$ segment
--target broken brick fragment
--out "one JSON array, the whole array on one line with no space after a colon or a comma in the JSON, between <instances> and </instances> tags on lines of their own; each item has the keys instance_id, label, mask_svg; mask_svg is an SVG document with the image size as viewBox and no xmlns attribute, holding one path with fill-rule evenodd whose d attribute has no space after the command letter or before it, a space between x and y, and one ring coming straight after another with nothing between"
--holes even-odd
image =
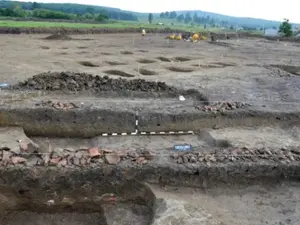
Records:
<instances>
[{"instance_id":1,"label":"broken brick fragment","mask_svg":"<svg viewBox=\"0 0 300 225\"><path fill-rule=\"evenodd\" d=\"M26 162L26 159L22 157L17 156L13 156L11 159L11 160L14 165L17 164L23 163Z\"/></svg>"},{"instance_id":2,"label":"broken brick fragment","mask_svg":"<svg viewBox=\"0 0 300 225\"><path fill-rule=\"evenodd\" d=\"M101 154L98 147L94 147L89 149L88 150L90 157L93 157L91 158L101 156Z\"/></svg>"}]
</instances>

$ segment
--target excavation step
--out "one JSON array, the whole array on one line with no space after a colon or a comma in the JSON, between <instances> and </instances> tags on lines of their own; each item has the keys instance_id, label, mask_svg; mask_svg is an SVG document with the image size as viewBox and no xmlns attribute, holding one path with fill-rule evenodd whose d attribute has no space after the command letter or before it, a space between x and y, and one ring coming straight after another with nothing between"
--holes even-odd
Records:
<instances>
[{"instance_id":1,"label":"excavation step","mask_svg":"<svg viewBox=\"0 0 300 225\"><path fill-rule=\"evenodd\" d=\"M217 129L221 128L232 127L287 126L292 125L296 126L300 124L300 111L295 111L291 110L283 112L277 111L273 109L249 105L245 104L240 106L236 103L224 103L212 105L204 105L192 99L188 99L182 102L176 98L152 99L130 98L120 98L108 99L92 97L81 97L72 98L69 96L58 98L48 96L42 99L38 98L24 99L20 101L11 101L0 106L0 126L18 126L23 127L26 133L31 136L82 137L91 137L101 135L106 135L168 134L180 134L184 133L191 134L205 128L213 128Z\"/></svg>"}]
</instances>

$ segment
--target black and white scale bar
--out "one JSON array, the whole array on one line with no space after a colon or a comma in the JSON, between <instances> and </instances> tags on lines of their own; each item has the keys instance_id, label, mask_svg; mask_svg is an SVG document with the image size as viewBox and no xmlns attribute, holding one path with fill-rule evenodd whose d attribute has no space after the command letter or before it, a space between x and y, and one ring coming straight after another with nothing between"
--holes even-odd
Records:
<instances>
[{"instance_id":1,"label":"black and white scale bar","mask_svg":"<svg viewBox=\"0 0 300 225\"><path fill-rule=\"evenodd\" d=\"M137 132L121 133L102 133L101 136L128 136L133 135L131 136L144 135L191 135L196 134L192 131L171 131L163 132L165 131L157 132L141 132L135 131Z\"/></svg>"},{"instance_id":2,"label":"black and white scale bar","mask_svg":"<svg viewBox=\"0 0 300 225\"><path fill-rule=\"evenodd\" d=\"M192 131L169 131L151 132L140 132L138 128L139 123L138 118L138 113L136 113L135 118L135 132L119 133L102 133L101 136L117 136L140 135L191 135L196 134Z\"/></svg>"}]
</instances>

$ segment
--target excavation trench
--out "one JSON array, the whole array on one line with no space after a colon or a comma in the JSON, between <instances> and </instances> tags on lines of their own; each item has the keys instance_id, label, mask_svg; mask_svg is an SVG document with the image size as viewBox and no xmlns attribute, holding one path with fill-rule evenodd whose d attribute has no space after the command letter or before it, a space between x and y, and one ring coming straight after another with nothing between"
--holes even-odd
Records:
<instances>
[{"instance_id":1,"label":"excavation trench","mask_svg":"<svg viewBox=\"0 0 300 225\"><path fill-rule=\"evenodd\" d=\"M102 95L93 93L87 96L50 94L38 97L37 92L20 97L19 91L16 98L5 99L0 106L0 139L4 140L0 146L0 225L35 224L59 224L74 225L92 224L115 225L144 224L162 225L170 223L210 225L215 224L240 224L259 225L272 220L274 224L283 220L298 224L299 188L293 188L299 186L300 172L300 150L296 132L292 133L291 127L300 127L300 113L296 110L287 110L283 112L274 109L229 102L224 102L211 105L204 97L191 89L160 98L135 96L128 98L115 96L108 99ZM256 198L263 198L267 203L271 196L275 196L272 201L277 207L285 200L285 208L279 209L291 212L278 217L271 213L261 218L259 222L253 221L259 216L255 209L262 206L248 203ZM235 143L224 144L230 135L224 137L217 134L232 134L231 140L238 139L236 135L247 137L249 144L260 137L259 132L265 134L275 132L269 138L273 143L278 136L278 144L261 147L239 145ZM258 191L244 191L251 187L276 187L279 183L279 191L269 188L265 197ZM190 195L177 195L177 191L185 187L193 187L202 192L192 197L191 190L186 191ZM173 149L175 144L193 144L193 151L179 152ZM246 215L246 222L242 217L234 216L235 220L230 220L228 213ZM185 136L178 136L183 132L194 131L195 135ZM248 210L237 213L243 203ZM184 94L185 101L178 100L179 94ZM289 145L285 146L280 142L287 138ZM282 191L282 182L290 189ZM279 137L279 135L291 132L290 136ZM242 194L245 198L246 203L238 196ZM297 196L292 198L284 192ZM22 134L11 129L20 129ZM162 90L162 86L158 86L156 90ZM215 195L217 188L222 190ZM222 204L229 201L233 204ZM268 126L268 130L260 130ZM157 184L159 188L152 187Z\"/></svg>"},{"instance_id":2,"label":"excavation trench","mask_svg":"<svg viewBox=\"0 0 300 225\"><path fill-rule=\"evenodd\" d=\"M141 132L197 131L201 129L215 128L238 127L280 126L299 125L300 121L298 112L285 112L263 111L253 108L238 109L219 112L208 112L197 109L189 103L181 104L172 100L157 102L155 107L142 108L151 100L135 102L133 106L121 105L112 110L111 104L117 105L121 104L122 100L115 100L117 101L99 103L101 108L96 105L92 105L88 104L80 105L80 101L72 101L72 104L68 101L64 103L56 103L55 101L36 106L33 102L31 103L5 106L0 107L0 126L18 126L22 127L27 135L32 136L57 137L71 137L88 138L107 133L129 133L133 132L137 129ZM138 120L138 127L136 127L136 120Z\"/></svg>"},{"instance_id":3,"label":"excavation trench","mask_svg":"<svg viewBox=\"0 0 300 225\"><path fill-rule=\"evenodd\" d=\"M155 207L156 198L150 188L138 182L131 180L127 180L114 174L110 176L104 171L104 173L99 170L80 171L80 170L58 170L46 168L16 168L12 169L1 170L1 193L0 204L1 212L0 216L1 220L0 224L47 224L78 224L104 225L111 224L136 224L144 225L152 223ZM38 174L33 175L35 170Z\"/></svg>"}]
</instances>

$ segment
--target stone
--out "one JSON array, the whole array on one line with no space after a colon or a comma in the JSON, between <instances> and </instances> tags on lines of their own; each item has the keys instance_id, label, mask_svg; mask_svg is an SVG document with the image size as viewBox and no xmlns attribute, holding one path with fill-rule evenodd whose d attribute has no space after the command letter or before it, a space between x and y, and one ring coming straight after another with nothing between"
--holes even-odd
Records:
<instances>
[{"instance_id":1,"label":"stone","mask_svg":"<svg viewBox=\"0 0 300 225\"><path fill-rule=\"evenodd\" d=\"M88 152L90 156L91 157L93 157L91 158L101 156L100 152L98 147L94 147L89 149L88 148Z\"/></svg>"},{"instance_id":2,"label":"stone","mask_svg":"<svg viewBox=\"0 0 300 225\"><path fill-rule=\"evenodd\" d=\"M64 197L61 202L61 203L65 204L70 205L74 204L76 202L74 200L70 198Z\"/></svg>"},{"instance_id":3,"label":"stone","mask_svg":"<svg viewBox=\"0 0 300 225\"><path fill-rule=\"evenodd\" d=\"M113 154L112 153L108 154L105 154L105 159L108 164L115 165L119 163L120 162L120 158L117 154Z\"/></svg>"},{"instance_id":4,"label":"stone","mask_svg":"<svg viewBox=\"0 0 300 225\"><path fill-rule=\"evenodd\" d=\"M28 144L22 141L19 142L19 147L21 152L28 152Z\"/></svg>"},{"instance_id":5,"label":"stone","mask_svg":"<svg viewBox=\"0 0 300 225\"><path fill-rule=\"evenodd\" d=\"M189 161L192 163L196 163L197 161L196 157L192 155L193 156L191 156Z\"/></svg>"},{"instance_id":6,"label":"stone","mask_svg":"<svg viewBox=\"0 0 300 225\"><path fill-rule=\"evenodd\" d=\"M53 165L54 166L58 165L58 164L61 159L62 158L56 157L55 158L51 158L49 162L49 165Z\"/></svg>"},{"instance_id":7,"label":"stone","mask_svg":"<svg viewBox=\"0 0 300 225\"><path fill-rule=\"evenodd\" d=\"M35 155L32 155L27 159L26 164L26 165L30 166L41 165L43 164L43 160L39 157Z\"/></svg>"},{"instance_id":8,"label":"stone","mask_svg":"<svg viewBox=\"0 0 300 225\"><path fill-rule=\"evenodd\" d=\"M52 154L54 156L59 157L63 157L64 155L64 149L60 148L54 148Z\"/></svg>"},{"instance_id":9,"label":"stone","mask_svg":"<svg viewBox=\"0 0 300 225\"><path fill-rule=\"evenodd\" d=\"M157 154L148 150L144 150L143 153L143 157L147 160L153 160L156 155Z\"/></svg>"},{"instance_id":10,"label":"stone","mask_svg":"<svg viewBox=\"0 0 300 225\"><path fill-rule=\"evenodd\" d=\"M80 158L76 157L74 157L73 160L73 164L77 166L80 166Z\"/></svg>"},{"instance_id":11,"label":"stone","mask_svg":"<svg viewBox=\"0 0 300 225\"><path fill-rule=\"evenodd\" d=\"M61 160L58 164L58 165L63 167L67 166L67 158L66 160L65 158Z\"/></svg>"},{"instance_id":12,"label":"stone","mask_svg":"<svg viewBox=\"0 0 300 225\"><path fill-rule=\"evenodd\" d=\"M143 164L145 160L145 158L144 157L140 157L136 159L136 162L139 164Z\"/></svg>"},{"instance_id":13,"label":"stone","mask_svg":"<svg viewBox=\"0 0 300 225\"><path fill-rule=\"evenodd\" d=\"M109 149L100 149L102 150L104 154L111 153L115 152L114 151Z\"/></svg>"},{"instance_id":14,"label":"stone","mask_svg":"<svg viewBox=\"0 0 300 225\"><path fill-rule=\"evenodd\" d=\"M41 152L38 150L42 150L38 147L40 146L32 142L31 142L27 144L27 152L30 154L37 152ZM48 150L47 153L49 153Z\"/></svg>"},{"instance_id":15,"label":"stone","mask_svg":"<svg viewBox=\"0 0 300 225\"><path fill-rule=\"evenodd\" d=\"M42 158L44 162L45 165L49 165L48 164L50 160L50 155L46 153L47 154L42 154Z\"/></svg>"},{"instance_id":16,"label":"stone","mask_svg":"<svg viewBox=\"0 0 300 225\"><path fill-rule=\"evenodd\" d=\"M85 158L81 158L80 161L81 166L82 165L86 165L87 164L87 160Z\"/></svg>"},{"instance_id":17,"label":"stone","mask_svg":"<svg viewBox=\"0 0 300 225\"><path fill-rule=\"evenodd\" d=\"M188 163L189 161L188 157L189 156L185 155L181 158L183 158L183 163Z\"/></svg>"},{"instance_id":18,"label":"stone","mask_svg":"<svg viewBox=\"0 0 300 225\"><path fill-rule=\"evenodd\" d=\"M23 163L26 162L26 159L22 157L17 156L13 156L11 159L11 160L14 165L17 164Z\"/></svg>"},{"instance_id":19,"label":"stone","mask_svg":"<svg viewBox=\"0 0 300 225\"><path fill-rule=\"evenodd\" d=\"M183 161L182 157L178 157L180 158L176 159L176 163L181 164L183 163Z\"/></svg>"},{"instance_id":20,"label":"stone","mask_svg":"<svg viewBox=\"0 0 300 225\"><path fill-rule=\"evenodd\" d=\"M175 153L171 155L172 158L176 160L177 159L179 158L179 154L177 153Z\"/></svg>"},{"instance_id":21,"label":"stone","mask_svg":"<svg viewBox=\"0 0 300 225\"><path fill-rule=\"evenodd\" d=\"M210 156L210 161L215 162L217 161L215 156L213 155Z\"/></svg>"},{"instance_id":22,"label":"stone","mask_svg":"<svg viewBox=\"0 0 300 225\"><path fill-rule=\"evenodd\" d=\"M8 151L3 151L2 160L3 162L7 162L7 163L11 162L11 156L14 154Z\"/></svg>"}]
</instances>

